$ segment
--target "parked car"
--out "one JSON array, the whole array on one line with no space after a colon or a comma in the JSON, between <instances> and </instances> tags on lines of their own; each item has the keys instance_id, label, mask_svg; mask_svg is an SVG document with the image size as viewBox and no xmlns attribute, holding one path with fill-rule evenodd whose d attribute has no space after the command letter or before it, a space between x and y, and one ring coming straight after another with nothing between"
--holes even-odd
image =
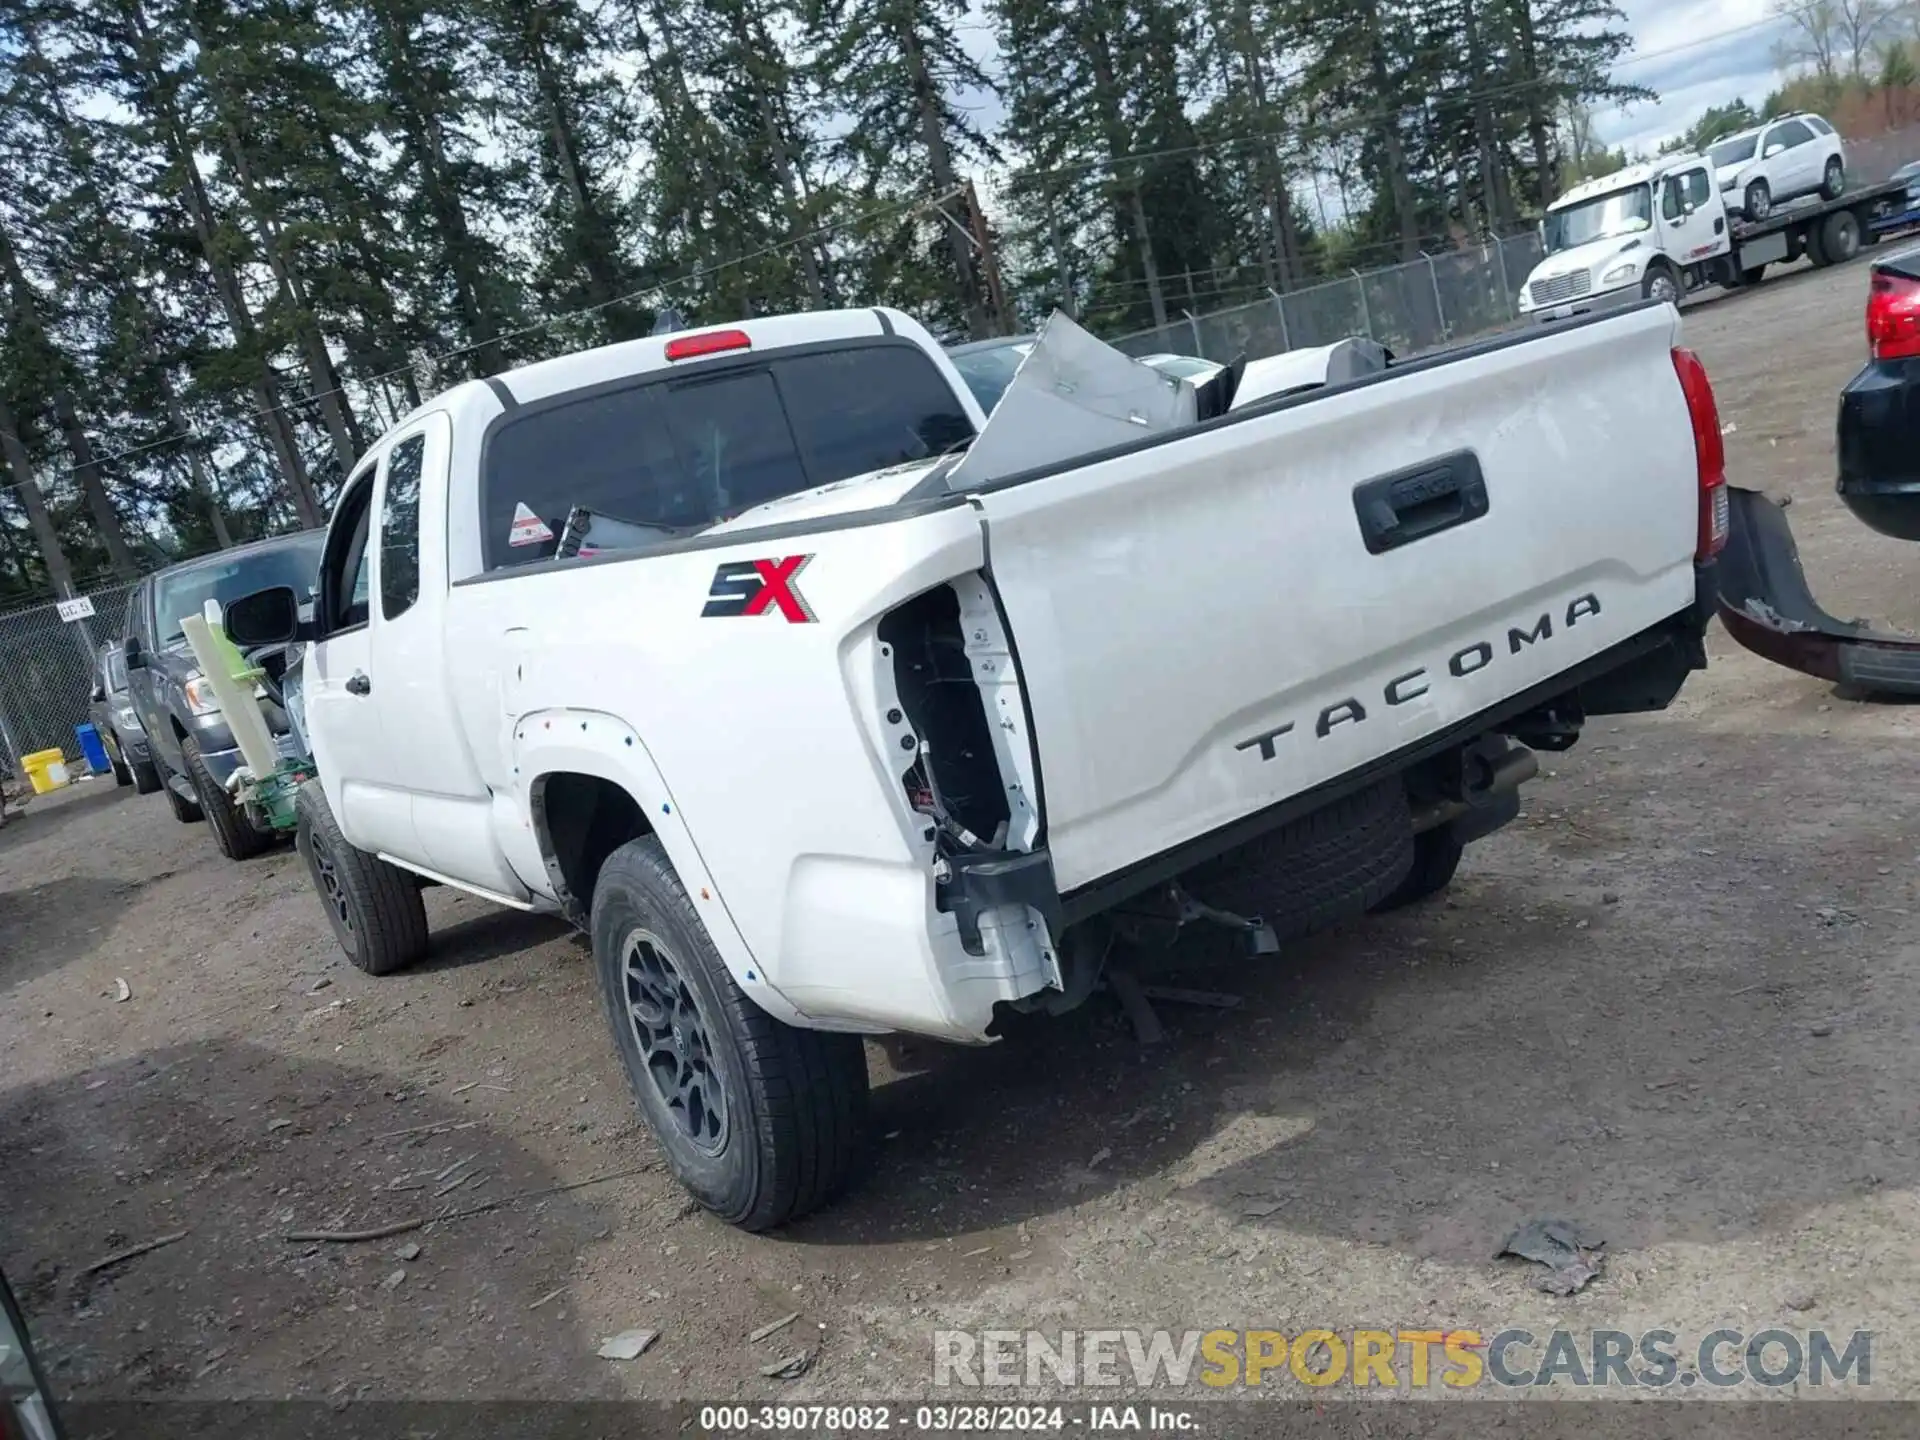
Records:
<instances>
[{"instance_id":1,"label":"parked car","mask_svg":"<svg viewBox=\"0 0 1920 1440\"><path fill-rule=\"evenodd\" d=\"M1805 195L1818 194L1832 201L1845 192L1846 166L1844 142L1828 121L1817 115L1802 113L1785 116L1716 142L1708 149L1719 192L1726 196L1728 208L1737 210L1750 220L1764 220L1779 203Z\"/></svg>"},{"instance_id":2,"label":"parked car","mask_svg":"<svg viewBox=\"0 0 1920 1440\"><path fill-rule=\"evenodd\" d=\"M1902 540L1920 540L1920 246L1875 261L1871 270L1866 311L1868 362L1841 392L1837 425L1838 495L1857 518L1878 532Z\"/></svg>"},{"instance_id":3,"label":"parked car","mask_svg":"<svg viewBox=\"0 0 1920 1440\"><path fill-rule=\"evenodd\" d=\"M123 645L117 641L101 645L96 657L89 716L109 756L115 777L120 786L133 785L139 794L153 793L161 784L149 750L149 742L131 698Z\"/></svg>"},{"instance_id":4,"label":"parked car","mask_svg":"<svg viewBox=\"0 0 1920 1440\"><path fill-rule=\"evenodd\" d=\"M312 594L325 532L316 530L255 542L170 567L141 579L129 598L124 656L134 708L148 738L150 757L176 819L189 823L207 820L223 855L245 860L271 846L272 836L257 829L226 786L243 759L217 701L181 631L181 618L202 612L209 599L223 606L237 597L266 586L288 586L305 602ZM269 704L269 721L283 738L288 730L284 715Z\"/></svg>"},{"instance_id":5,"label":"parked car","mask_svg":"<svg viewBox=\"0 0 1920 1440\"><path fill-rule=\"evenodd\" d=\"M239 644L305 643L305 718L320 776L299 791L299 844L339 944L363 971L389 973L427 951L421 879L451 884L509 907L560 913L590 935L606 1017L636 1100L672 1171L703 1206L751 1230L777 1225L832 1198L860 1155L868 1082L860 1035L900 1031L984 1045L1014 1013L1058 1014L1087 1000L1117 937L1156 943L1188 921L1227 924L1255 951L1446 887L1467 843L1511 820L1539 749L1566 750L1586 717L1661 709L1701 666L1727 488L1714 395L1671 307L1643 307L1353 374L1320 357L1320 388L1194 423L1118 354L1057 318L990 417L942 348L910 316L884 308L767 318L574 353L451 389L400 421L348 477L330 524L311 621L284 587L230 605L228 629ZM568 558L562 542L594 510L624 521L625 548Z\"/></svg>"}]
</instances>

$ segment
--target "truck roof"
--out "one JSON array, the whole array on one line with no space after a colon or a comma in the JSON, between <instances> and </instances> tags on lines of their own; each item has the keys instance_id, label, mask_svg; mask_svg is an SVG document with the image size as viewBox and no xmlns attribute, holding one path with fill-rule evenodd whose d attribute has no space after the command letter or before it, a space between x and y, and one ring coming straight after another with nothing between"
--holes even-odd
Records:
<instances>
[{"instance_id":1,"label":"truck roof","mask_svg":"<svg viewBox=\"0 0 1920 1440\"><path fill-rule=\"evenodd\" d=\"M1580 204L1597 196L1656 180L1671 170L1707 163L1706 157L1696 154L1676 154L1661 157L1657 160L1639 163L1577 185L1550 203L1549 212Z\"/></svg>"}]
</instances>

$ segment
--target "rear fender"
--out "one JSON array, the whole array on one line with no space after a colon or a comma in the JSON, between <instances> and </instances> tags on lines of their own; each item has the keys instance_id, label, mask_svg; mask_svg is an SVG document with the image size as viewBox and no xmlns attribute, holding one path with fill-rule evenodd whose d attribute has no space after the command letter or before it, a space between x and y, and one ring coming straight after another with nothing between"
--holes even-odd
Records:
<instances>
[{"instance_id":1,"label":"rear fender","mask_svg":"<svg viewBox=\"0 0 1920 1440\"><path fill-rule=\"evenodd\" d=\"M562 708L530 712L514 724L511 754L521 817L529 833L538 838L542 830L531 804L545 776L567 773L587 775L611 782L630 795L659 840L737 985L764 1010L787 1023L806 1023L802 1014L765 980L705 864L686 819L643 741L629 725L605 712Z\"/></svg>"}]
</instances>

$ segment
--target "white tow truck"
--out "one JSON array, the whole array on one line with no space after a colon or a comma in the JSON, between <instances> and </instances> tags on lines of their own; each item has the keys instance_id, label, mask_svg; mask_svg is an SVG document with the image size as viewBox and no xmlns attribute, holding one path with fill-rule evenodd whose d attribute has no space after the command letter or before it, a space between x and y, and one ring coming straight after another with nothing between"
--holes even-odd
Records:
<instances>
[{"instance_id":1,"label":"white tow truck","mask_svg":"<svg viewBox=\"0 0 1920 1440\"><path fill-rule=\"evenodd\" d=\"M1879 238L1907 208L1907 181L1897 180L1771 210L1764 219L1747 221L1726 206L1738 194L1721 190L1709 155L1666 156L1578 185L1551 203L1540 227L1546 256L1529 274L1519 294L1519 310L1540 321L1558 321L1647 298L1677 302L1684 293L1714 286L1733 288L1761 283L1769 266L1808 257L1816 267L1845 262Z\"/></svg>"},{"instance_id":2,"label":"white tow truck","mask_svg":"<svg viewBox=\"0 0 1920 1440\"><path fill-rule=\"evenodd\" d=\"M1156 940L1194 919L1231 925L1256 953L1349 916L1419 898L1448 884L1464 844L1511 819L1538 748L1565 749L1587 715L1660 709L1699 666L1726 495L1714 397L1667 304L1393 364L1363 344L1301 356L1282 391L1240 406L1129 361L1056 317L989 418L923 327L887 308L811 314L625 342L454 387L383 436L344 485L328 533L311 620L284 589L229 604L225 623L240 644L304 640L302 720L320 776L301 791L298 840L339 941L356 965L378 974L416 960L429 945L421 885L448 883L514 908L557 912L590 933L614 1044L671 1167L698 1200L737 1225L763 1229L824 1203L856 1163L867 1091L862 1035L897 1031L983 1044L1010 1011L1063 1011L1089 996L1117 939Z\"/></svg>"}]
</instances>

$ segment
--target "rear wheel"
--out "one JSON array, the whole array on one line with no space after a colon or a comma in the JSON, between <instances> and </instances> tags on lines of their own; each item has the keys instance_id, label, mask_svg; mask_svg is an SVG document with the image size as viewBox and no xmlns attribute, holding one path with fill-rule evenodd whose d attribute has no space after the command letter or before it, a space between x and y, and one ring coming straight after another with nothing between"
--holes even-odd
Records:
<instances>
[{"instance_id":1,"label":"rear wheel","mask_svg":"<svg viewBox=\"0 0 1920 1440\"><path fill-rule=\"evenodd\" d=\"M1393 891L1373 907L1375 912L1385 912L1408 906L1448 888L1465 850L1454 824L1448 823L1414 836L1414 860L1405 877Z\"/></svg>"},{"instance_id":2,"label":"rear wheel","mask_svg":"<svg viewBox=\"0 0 1920 1440\"><path fill-rule=\"evenodd\" d=\"M1766 263L1750 267L1741 272L1741 282L1743 286L1749 287L1757 285L1763 281L1767 268Z\"/></svg>"},{"instance_id":3,"label":"rear wheel","mask_svg":"<svg viewBox=\"0 0 1920 1440\"><path fill-rule=\"evenodd\" d=\"M182 746L188 777L199 800L199 807L213 832L218 848L229 859L238 861L253 858L270 847L273 837L257 829L248 813L210 773L196 739L189 737Z\"/></svg>"},{"instance_id":4,"label":"rear wheel","mask_svg":"<svg viewBox=\"0 0 1920 1440\"><path fill-rule=\"evenodd\" d=\"M371 975L384 975L419 960L427 951L428 931L424 905L412 874L353 847L340 830L318 781L307 781L296 794L296 848L305 861L335 937L352 964Z\"/></svg>"},{"instance_id":5,"label":"rear wheel","mask_svg":"<svg viewBox=\"0 0 1920 1440\"><path fill-rule=\"evenodd\" d=\"M1771 212L1772 199L1768 182L1763 179L1756 179L1749 184L1744 192L1743 209L1747 219L1755 221L1765 220Z\"/></svg>"},{"instance_id":6,"label":"rear wheel","mask_svg":"<svg viewBox=\"0 0 1920 1440\"><path fill-rule=\"evenodd\" d=\"M840 1191L855 1167L864 1137L869 1085L860 1037L795 1028L762 1011L736 984L656 838L646 837L621 846L603 864L592 896L591 937L609 1022L636 1101L676 1177L698 1202L732 1224L754 1231L776 1227L824 1205Z\"/></svg>"},{"instance_id":7,"label":"rear wheel","mask_svg":"<svg viewBox=\"0 0 1920 1440\"><path fill-rule=\"evenodd\" d=\"M1827 264L1844 263L1854 258L1860 250L1860 227L1856 216L1851 210L1841 210L1828 215L1820 228L1820 243Z\"/></svg>"},{"instance_id":8,"label":"rear wheel","mask_svg":"<svg viewBox=\"0 0 1920 1440\"><path fill-rule=\"evenodd\" d=\"M1816 225L1808 226L1805 235L1804 252L1811 265L1817 268L1825 267L1829 262L1823 243L1823 227Z\"/></svg>"},{"instance_id":9,"label":"rear wheel","mask_svg":"<svg viewBox=\"0 0 1920 1440\"><path fill-rule=\"evenodd\" d=\"M1267 922L1282 942L1300 938L1366 912L1392 895L1414 865L1415 849L1405 788L1397 777L1331 803L1304 818L1195 869L1182 880L1197 900Z\"/></svg>"},{"instance_id":10,"label":"rear wheel","mask_svg":"<svg viewBox=\"0 0 1920 1440\"><path fill-rule=\"evenodd\" d=\"M103 737L103 746L109 760L110 768L118 786L125 787L133 784L133 775L131 769L123 757L117 740L109 731Z\"/></svg>"},{"instance_id":11,"label":"rear wheel","mask_svg":"<svg viewBox=\"0 0 1920 1440\"><path fill-rule=\"evenodd\" d=\"M1827 160L1823 176L1822 192L1823 197L1830 200L1839 198L1845 189L1845 174L1844 163L1841 157L1835 156Z\"/></svg>"}]
</instances>

